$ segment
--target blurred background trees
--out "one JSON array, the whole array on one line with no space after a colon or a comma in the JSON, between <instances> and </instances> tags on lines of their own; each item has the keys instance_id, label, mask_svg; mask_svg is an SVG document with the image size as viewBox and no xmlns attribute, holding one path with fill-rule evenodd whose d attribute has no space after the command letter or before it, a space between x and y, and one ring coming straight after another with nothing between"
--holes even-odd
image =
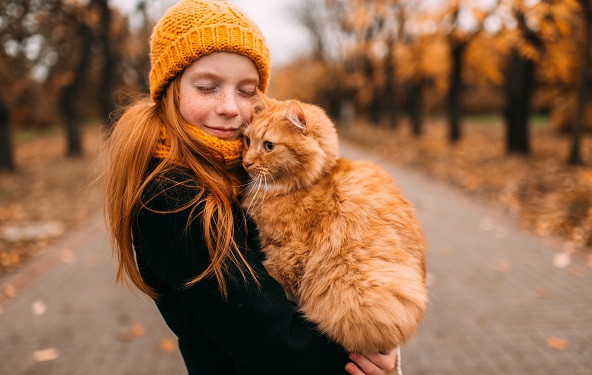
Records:
<instances>
[{"instance_id":1,"label":"blurred background trees","mask_svg":"<svg viewBox=\"0 0 592 375\"><path fill-rule=\"evenodd\" d=\"M117 91L136 92L146 88L145 81L149 65L147 40L152 26L147 16L144 1L137 1L135 10L125 15L109 4L107 0L5 0L0 3L0 126L0 169L14 169L11 142L13 130L42 129L63 126L67 141L65 153L69 156L77 156L83 153L81 134L81 125L91 119L101 122L107 131L113 125L110 116L115 107L114 96Z\"/></svg>"},{"instance_id":2,"label":"blurred background trees","mask_svg":"<svg viewBox=\"0 0 592 375\"><path fill-rule=\"evenodd\" d=\"M529 122L533 114L545 114L558 134L570 134L572 138L569 160L570 164L582 164L581 137L592 128L591 83L591 0L374 0L302 0L292 14L308 30L311 37L310 54L273 69L272 91L278 97L296 97L321 104L341 124L353 126L355 119L365 119L376 126L396 128L407 115L414 135L420 137L425 131L423 124L426 115L444 115L448 124L448 138L452 145L463 137L463 116L472 113L500 113L505 124L505 148L508 153L530 154ZM149 7L159 2L136 0L132 11L123 13L106 0L5 0L0 3L0 139L0 168L9 170L15 168L10 141L14 130L41 129L62 126L67 139L65 153L70 156L82 155L81 124L91 119L102 124L106 132L110 130L119 93L146 92L149 63L147 42L155 17L149 17Z\"/></svg>"},{"instance_id":3,"label":"blurred background trees","mask_svg":"<svg viewBox=\"0 0 592 375\"><path fill-rule=\"evenodd\" d=\"M355 114L373 124L396 127L399 112L407 112L415 136L422 134L422 119L425 113L444 113L447 117L449 142L456 143L463 135L461 123L464 113L500 113L505 124L506 153L527 154L531 152L529 122L534 114L545 114L558 133L571 134L573 138L569 163L581 164L581 135L592 128L590 61L590 0L469 0L439 1L382 0L376 1L350 0L306 0L297 10L298 17L313 37L315 47L311 57L284 67L274 76L278 85L285 77L300 75L310 69L310 86L292 85L290 93L281 88L281 95L313 100L322 105L336 118L341 113Z\"/></svg>"}]
</instances>

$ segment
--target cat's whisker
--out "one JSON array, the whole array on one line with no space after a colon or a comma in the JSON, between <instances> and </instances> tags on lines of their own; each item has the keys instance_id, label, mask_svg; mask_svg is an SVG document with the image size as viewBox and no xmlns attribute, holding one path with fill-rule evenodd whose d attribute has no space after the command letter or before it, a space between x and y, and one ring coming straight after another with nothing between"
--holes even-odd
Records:
<instances>
[{"instance_id":1,"label":"cat's whisker","mask_svg":"<svg viewBox=\"0 0 592 375\"><path fill-rule=\"evenodd\" d=\"M247 210L248 211L250 211L252 206L252 204L257 192L256 191L256 186L255 186L258 180L258 178L254 178L254 179L250 181L249 186L250 193L251 192L255 191L255 195L251 195L250 199L249 200L249 204Z\"/></svg>"},{"instance_id":2,"label":"cat's whisker","mask_svg":"<svg viewBox=\"0 0 592 375\"><path fill-rule=\"evenodd\" d=\"M256 199L254 208L256 209L260 208L263 202L265 191L266 182L265 179L266 179L265 174L261 174L259 177L259 181L258 190L256 197Z\"/></svg>"},{"instance_id":3,"label":"cat's whisker","mask_svg":"<svg viewBox=\"0 0 592 375\"><path fill-rule=\"evenodd\" d=\"M258 187L254 188L255 192L254 196L252 198L249 203L249 207L248 207L247 211L250 211L252 206L255 207L257 207L257 205L253 206L254 202L256 205L257 201L257 197L259 196L262 182L261 175L258 175L255 181L257 182L257 186Z\"/></svg>"},{"instance_id":4,"label":"cat's whisker","mask_svg":"<svg viewBox=\"0 0 592 375\"><path fill-rule=\"evenodd\" d=\"M264 180L263 194L260 200L259 206L258 208L262 206L264 202L267 195L268 187L267 178L267 174L265 174L264 176L263 174Z\"/></svg>"}]
</instances>

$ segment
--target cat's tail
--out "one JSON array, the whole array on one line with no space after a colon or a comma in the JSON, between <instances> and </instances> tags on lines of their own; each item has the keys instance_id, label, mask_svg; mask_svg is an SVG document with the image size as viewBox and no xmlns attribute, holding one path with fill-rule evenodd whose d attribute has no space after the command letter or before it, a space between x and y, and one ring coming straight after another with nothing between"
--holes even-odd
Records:
<instances>
[{"instance_id":1,"label":"cat's tail","mask_svg":"<svg viewBox=\"0 0 592 375\"><path fill-rule=\"evenodd\" d=\"M384 261L377 264L362 266L356 262L345 263L331 269L323 269L323 264L318 264L313 277L305 273L299 291L300 306L306 316L318 325L320 329L350 352L369 353L386 352L400 346L414 334L423 316L427 302L427 294L423 272L420 264L395 265L391 262Z\"/></svg>"}]
</instances>

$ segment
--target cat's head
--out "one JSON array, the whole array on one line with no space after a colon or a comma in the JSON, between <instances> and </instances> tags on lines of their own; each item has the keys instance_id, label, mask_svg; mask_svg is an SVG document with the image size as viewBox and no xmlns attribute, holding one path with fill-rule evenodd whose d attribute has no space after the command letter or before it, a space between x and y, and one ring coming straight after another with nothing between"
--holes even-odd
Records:
<instances>
[{"instance_id":1,"label":"cat's head","mask_svg":"<svg viewBox=\"0 0 592 375\"><path fill-rule=\"evenodd\" d=\"M287 192L308 186L317 180L335 166L338 152L338 145L337 136L334 125L322 109L316 106L293 100L285 101L278 101L268 98L260 94L261 100L255 105L251 122L244 131L243 166L253 180L261 181L261 187L266 184L266 188L270 190Z\"/></svg>"}]
</instances>

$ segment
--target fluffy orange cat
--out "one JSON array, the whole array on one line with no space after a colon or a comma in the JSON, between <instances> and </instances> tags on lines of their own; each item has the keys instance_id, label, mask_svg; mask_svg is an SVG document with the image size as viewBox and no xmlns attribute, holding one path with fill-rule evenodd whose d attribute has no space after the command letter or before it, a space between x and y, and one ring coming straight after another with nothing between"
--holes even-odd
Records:
<instances>
[{"instance_id":1,"label":"fluffy orange cat","mask_svg":"<svg viewBox=\"0 0 592 375\"><path fill-rule=\"evenodd\" d=\"M405 200L388 174L372 162L350 160L338 157L338 140L334 126L320 107L296 101L283 102L263 97L264 104L256 106L251 124L244 131L243 164L251 179L242 203L257 224L266 259L264 264L269 273L294 297L305 316L348 351L368 353L389 351L405 342L416 330L426 309L425 262L426 244L412 206Z\"/></svg>"}]
</instances>

